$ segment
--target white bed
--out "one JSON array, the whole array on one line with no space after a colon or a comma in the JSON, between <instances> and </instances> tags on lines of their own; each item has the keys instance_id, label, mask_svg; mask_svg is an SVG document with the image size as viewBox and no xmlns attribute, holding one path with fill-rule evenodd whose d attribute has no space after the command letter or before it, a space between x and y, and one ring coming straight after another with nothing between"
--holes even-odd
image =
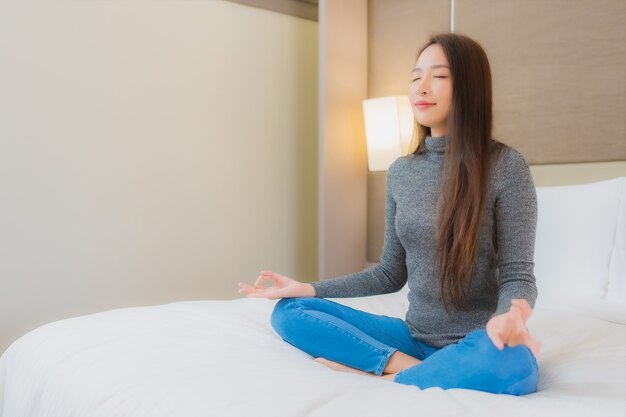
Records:
<instances>
[{"instance_id":1,"label":"white bed","mask_svg":"<svg viewBox=\"0 0 626 417\"><path fill-rule=\"evenodd\" d=\"M517 397L457 389L444 391L438 388L424 390L362 376L332 371L281 340L270 327L268 319L275 301L241 299L230 301L201 301L117 310L50 323L24 336L11 346L0 361L0 401L3 417L84 416L100 417L144 416L148 417L249 416L324 416L501 416L505 409L508 416L624 416L626 412L626 325L557 310L537 309L529 322L530 330L542 344L538 393ZM401 317L406 306L401 293L386 296L339 300L354 307Z\"/></svg>"},{"instance_id":2,"label":"white bed","mask_svg":"<svg viewBox=\"0 0 626 417\"><path fill-rule=\"evenodd\" d=\"M187 417L374 416L378 417L437 416L626 416L626 196L626 177L592 185L538 189L540 210L536 249L536 272L540 293L540 300L527 326L542 346L538 392L520 398L465 390L420 389L358 375L334 372L280 339L271 328L268 320L275 301L251 299L224 301L190 301L157 306L120 309L54 322L34 330L14 342L0 358L0 410L2 417ZM406 288L397 294L335 301L375 313L403 317L407 307Z\"/></svg>"}]
</instances>

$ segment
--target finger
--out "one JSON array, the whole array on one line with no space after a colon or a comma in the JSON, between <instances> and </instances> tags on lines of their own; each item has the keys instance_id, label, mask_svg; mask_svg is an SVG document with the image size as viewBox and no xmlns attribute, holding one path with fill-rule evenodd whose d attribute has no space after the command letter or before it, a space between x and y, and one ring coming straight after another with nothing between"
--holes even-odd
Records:
<instances>
[{"instance_id":1,"label":"finger","mask_svg":"<svg viewBox=\"0 0 626 417\"><path fill-rule=\"evenodd\" d=\"M538 358L540 354L540 346L529 334L524 341L524 345L528 347L536 358Z\"/></svg>"},{"instance_id":2,"label":"finger","mask_svg":"<svg viewBox=\"0 0 626 417\"><path fill-rule=\"evenodd\" d=\"M265 282L269 282L273 281L275 283L279 282L270 274L264 274L262 273L257 279L254 284L254 287L259 288L265 288Z\"/></svg>"},{"instance_id":3,"label":"finger","mask_svg":"<svg viewBox=\"0 0 626 417\"><path fill-rule=\"evenodd\" d=\"M243 293L247 294L252 293L256 293L262 291L262 289L257 288L244 283L239 283L239 293Z\"/></svg>"},{"instance_id":4,"label":"finger","mask_svg":"<svg viewBox=\"0 0 626 417\"><path fill-rule=\"evenodd\" d=\"M527 328L523 322L520 318L516 318L515 321L511 324L512 326L510 329L509 336L505 343L511 347L519 345L526 345L528 340L532 340Z\"/></svg>"},{"instance_id":5,"label":"finger","mask_svg":"<svg viewBox=\"0 0 626 417\"><path fill-rule=\"evenodd\" d=\"M238 285L240 288L252 290L257 290L259 289L246 283L240 282L239 281Z\"/></svg>"},{"instance_id":6,"label":"finger","mask_svg":"<svg viewBox=\"0 0 626 417\"><path fill-rule=\"evenodd\" d=\"M524 323L520 312L511 312L510 319L507 324L508 326L506 336L502 338L505 344L512 347L517 345L524 344L527 337L529 337L527 328Z\"/></svg>"},{"instance_id":7,"label":"finger","mask_svg":"<svg viewBox=\"0 0 626 417\"><path fill-rule=\"evenodd\" d=\"M256 294L255 292L247 290L239 289L238 292L239 294L243 294L247 296L251 296L252 294Z\"/></svg>"},{"instance_id":8,"label":"finger","mask_svg":"<svg viewBox=\"0 0 626 417\"><path fill-rule=\"evenodd\" d=\"M489 337L498 350L502 350L504 348L504 344L499 334L496 332L488 329L487 332L488 337Z\"/></svg>"},{"instance_id":9,"label":"finger","mask_svg":"<svg viewBox=\"0 0 626 417\"><path fill-rule=\"evenodd\" d=\"M513 347L521 345L528 347L531 351L535 357L538 357L540 350L539 344L531 337L527 334L525 335L519 335L507 343L508 346Z\"/></svg>"},{"instance_id":10,"label":"finger","mask_svg":"<svg viewBox=\"0 0 626 417\"><path fill-rule=\"evenodd\" d=\"M265 277L278 281L282 281L282 276L272 271L261 271L259 277Z\"/></svg>"},{"instance_id":11,"label":"finger","mask_svg":"<svg viewBox=\"0 0 626 417\"><path fill-rule=\"evenodd\" d=\"M272 295L273 291L269 291L265 289L261 289L250 286L246 284L244 284L244 285L241 289L240 287L239 293L245 294L249 297L256 298L268 298Z\"/></svg>"},{"instance_id":12,"label":"finger","mask_svg":"<svg viewBox=\"0 0 626 417\"><path fill-rule=\"evenodd\" d=\"M248 297L253 298L263 298L272 299L283 298L276 292L278 291L260 291L262 292L253 293L249 294Z\"/></svg>"},{"instance_id":13,"label":"finger","mask_svg":"<svg viewBox=\"0 0 626 417\"><path fill-rule=\"evenodd\" d=\"M266 276L273 277L271 278L277 281L282 282L283 282L283 280L284 276L277 273L273 271L261 271L261 274Z\"/></svg>"}]
</instances>

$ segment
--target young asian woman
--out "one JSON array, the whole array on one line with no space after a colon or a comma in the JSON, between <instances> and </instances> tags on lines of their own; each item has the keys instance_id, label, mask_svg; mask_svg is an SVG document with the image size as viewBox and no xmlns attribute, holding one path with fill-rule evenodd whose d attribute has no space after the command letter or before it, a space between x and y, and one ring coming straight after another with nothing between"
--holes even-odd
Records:
<instances>
[{"instance_id":1,"label":"young asian woman","mask_svg":"<svg viewBox=\"0 0 626 417\"><path fill-rule=\"evenodd\" d=\"M419 51L410 79L408 90L416 124L416 145L408 155L398 158L390 167L387 174L385 237L380 262L374 267L342 277L310 283L303 283L271 271L262 271L253 285L239 283L240 292L250 297L280 298L271 316L272 326L283 339L335 370L353 372L419 387L461 388L523 396L537 390L539 345L531 336L526 326L537 296L534 273L534 243L537 219L537 203L535 189L527 163L518 151L492 138L492 86L490 66L483 48L469 37L451 33L434 35ZM398 291L409 283L409 307L404 320L360 311L325 299L376 295Z\"/></svg>"}]
</instances>

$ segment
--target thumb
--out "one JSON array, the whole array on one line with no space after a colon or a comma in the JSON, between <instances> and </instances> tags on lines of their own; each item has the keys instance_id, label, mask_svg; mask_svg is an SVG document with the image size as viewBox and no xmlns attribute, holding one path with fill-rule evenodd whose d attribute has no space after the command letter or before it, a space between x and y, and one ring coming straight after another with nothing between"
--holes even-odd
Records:
<instances>
[{"instance_id":1,"label":"thumb","mask_svg":"<svg viewBox=\"0 0 626 417\"><path fill-rule=\"evenodd\" d=\"M270 278L276 282L276 284L281 284L284 282L283 277L283 276L279 274L272 271L263 271L262 273L266 276Z\"/></svg>"}]
</instances>

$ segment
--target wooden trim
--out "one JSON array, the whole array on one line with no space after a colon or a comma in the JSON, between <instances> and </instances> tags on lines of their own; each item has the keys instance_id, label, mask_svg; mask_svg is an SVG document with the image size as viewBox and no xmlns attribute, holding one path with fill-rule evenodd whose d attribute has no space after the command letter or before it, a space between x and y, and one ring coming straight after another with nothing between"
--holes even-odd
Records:
<instances>
[{"instance_id":1,"label":"wooden trim","mask_svg":"<svg viewBox=\"0 0 626 417\"><path fill-rule=\"evenodd\" d=\"M318 21L318 4L317 0L225 0L254 7L277 12L309 20Z\"/></svg>"}]
</instances>

